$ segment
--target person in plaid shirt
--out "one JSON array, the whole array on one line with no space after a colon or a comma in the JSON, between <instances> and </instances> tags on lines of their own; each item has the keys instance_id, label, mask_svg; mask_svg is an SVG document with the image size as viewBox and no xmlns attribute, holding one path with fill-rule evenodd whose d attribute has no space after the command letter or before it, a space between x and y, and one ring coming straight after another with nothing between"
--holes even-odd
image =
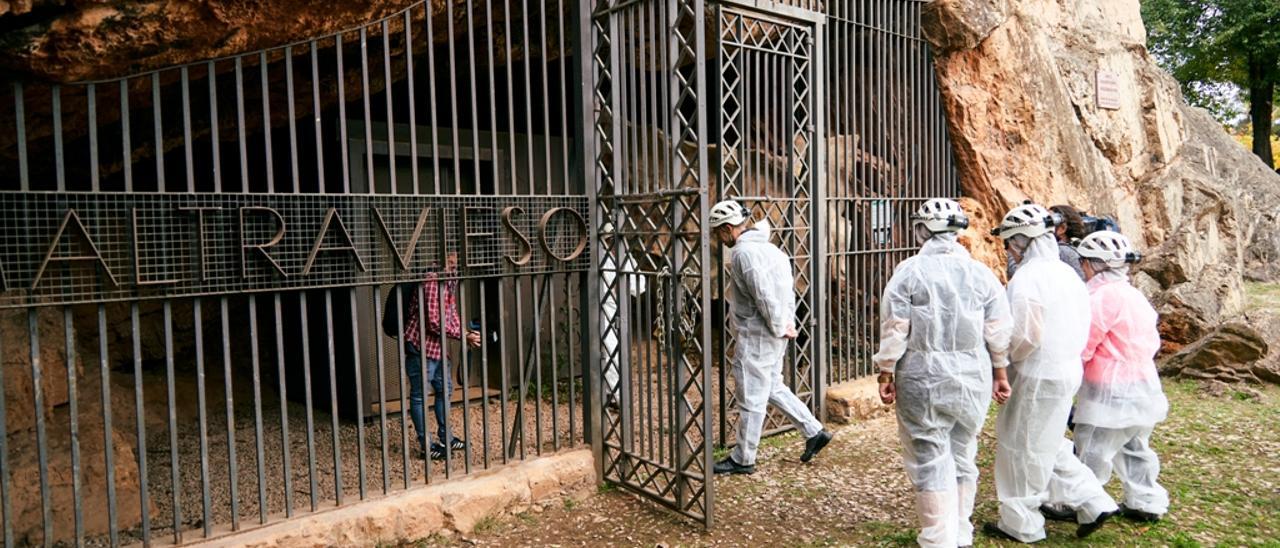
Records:
<instances>
[{"instance_id":1,"label":"person in plaid shirt","mask_svg":"<svg viewBox=\"0 0 1280 548\"><path fill-rule=\"evenodd\" d=\"M464 339L473 348L481 346L480 333L462 329L456 301L458 280L439 281L436 274L430 274L421 282L421 290L414 290L403 334L406 374L410 387L410 413L418 440L419 451L426 450L426 430L424 424L424 391L421 360L426 358L426 371L435 399L433 406L438 434L430 449L431 458L435 460L443 459L448 450L463 450L466 443L450 434L444 403L453 395L448 362L444 358L441 335L456 340ZM451 251L446 258L444 273L456 273L457 253ZM425 298L427 312L425 326L422 325L419 297ZM440 440L449 440L447 448Z\"/></svg>"}]
</instances>

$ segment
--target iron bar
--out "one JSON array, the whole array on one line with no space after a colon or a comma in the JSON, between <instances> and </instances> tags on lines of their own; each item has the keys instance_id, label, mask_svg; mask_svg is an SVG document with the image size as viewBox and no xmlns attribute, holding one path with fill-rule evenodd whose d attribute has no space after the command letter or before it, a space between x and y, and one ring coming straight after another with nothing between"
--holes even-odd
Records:
<instances>
[{"instance_id":1,"label":"iron bar","mask_svg":"<svg viewBox=\"0 0 1280 548\"><path fill-rule=\"evenodd\" d=\"M27 158L27 154L24 87L21 83L14 82L12 86L14 97L15 127L17 136L19 176L20 190L24 192L30 190ZM9 515L6 511L5 516L7 520ZM11 545L8 541L5 545ZM122 110L127 113L127 109ZM9 540L7 535L6 540Z\"/></svg>"},{"instance_id":2,"label":"iron bar","mask_svg":"<svg viewBox=\"0 0 1280 548\"><path fill-rule=\"evenodd\" d=\"M177 426L176 393L174 363L174 353L172 331L172 313L170 300L164 300L163 305L163 319L167 396L168 425L170 448L171 485L173 506L172 510L174 544L182 544L181 477L181 472L179 467Z\"/></svg>"},{"instance_id":3,"label":"iron bar","mask_svg":"<svg viewBox=\"0 0 1280 548\"><path fill-rule=\"evenodd\" d=\"M335 491L335 503L338 507L343 505L344 486L343 482L342 451L340 432L336 361L334 342L333 308L332 290L325 289L325 298L326 335L328 364L328 382L330 389L330 404L333 468Z\"/></svg>"},{"instance_id":4,"label":"iron bar","mask_svg":"<svg viewBox=\"0 0 1280 548\"><path fill-rule=\"evenodd\" d=\"M378 385L379 431L379 437L381 444L381 457L382 489L385 496L389 491L390 481L389 452L387 434L387 409L385 383L384 377L385 373L384 350L380 341L375 340L374 344L376 359L376 381ZM385 312L382 308L383 300L380 287L375 286L373 291L374 295L374 318L381 318Z\"/></svg>"},{"instance_id":5,"label":"iron bar","mask_svg":"<svg viewBox=\"0 0 1280 548\"><path fill-rule=\"evenodd\" d=\"M61 192L66 190L63 134L62 113L61 86L54 85L51 92L53 132L55 161L56 187L57 191Z\"/></svg>"},{"instance_id":6,"label":"iron bar","mask_svg":"<svg viewBox=\"0 0 1280 548\"><path fill-rule=\"evenodd\" d=\"M301 323L304 398L306 411L308 468L310 511L315 512L318 507L318 494L315 441L315 432L313 414L310 337L307 292L299 292L299 307ZM336 415L336 407L332 410Z\"/></svg>"},{"instance_id":7,"label":"iron bar","mask_svg":"<svg viewBox=\"0 0 1280 548\"><path fill-rule=\"evenodd\" d=\"M135 398L138 472L139 482L139 497L143 546L150 546L150 501L148 484L147 461L147 447L146 443L142 367L142 354L140 338L139 304L135 301L130 308L130 324L132 337L133 355L134 392Z\"/></svg>"},{"instance_id":8,"label":"iron bar","mask_svg":"<svg viewBox=\"0 0 1280 548\"><path fill-rule=\"evenodd\" d=\"M83 547L85 538L82 492L81 462L78 395L77 390L76 343L71 306L63 306L63 314L65 354L65 365L67 369L67 385L72 473L72 487L74 514L75 544Z\"/></svg>"},{"instance_id":9,"label":"iron bar","mask_svg":"<svg viewBox=\"0 0 1280 548\"><path fill-rule=\"evenodd\" d=\"M186 176L186 192L195 192L195 176L193 164L192 136L191 129L190 84L188 67L184 66L180 69L181 79L182 116L184 163L184 172ZM162 154L158 150L156 154ZM163 145L159 148L163 150Z\"/></svg>"},{"instance_id":10,"label":"iron bar","mask_svg":"<svg viewBox=\"0 0 1280 548\"><path fill-rule=\"evenodd\" d=\"M33 407L37 437L38 466L43 530L43 545L53 546L53 530L48 465L48 449L46 436L41 357L38 327L38 311L31 308L28 312L28 331L30 339L30 360L32 375Z\"/></svg>"},{"instance_id":11,"label":"iron bar","mask_svg":"<svg viewBox=\"0 0 1280 548\"><path fill-rule=\"evenodd\" d=\"M265 459L265 452L263 434L263 425L259 344L258 322L257 318L258 312L257 299L255 295L250 295L249 300L251 357L254 398L255 439L259 511L259 518L260 524L266 524L268 513L266 490Z\"/></svg>"},{"instance_id":12,"label":"iron bar","mask_svg":"<svg viewBox=\"0 0 1280 548\"><path fill-rule=\"evenodd\" d=\"M233 378L230 343L229 315L227 298L219 298L219 310L221 322L222 348L227 436L227 452L229 476L229 485L231 516L231 526L233 531L238 531L240 527L239 496L239 476L237 458L237 441L234 405Z\"/></svg>"},{"instance_id":13,"label":"iron bar","mask_svg":"<svg viewBox=\"0 0 1280 548\"><path fill-rule=\"evenodd\" d=\"M89 143L89 159L91 191L96 192L100 190L98 163L98 141L96 87L93 83L86 86L86 102L88 130L87 135Z\"/></svg>"},{"instance_id":14,"label":"iron bar","mask_svg":"<svg viewBox=\"0 0 1280 548\"><path fill-rule=\"evenodd\" d=\"M97 307L99 350L99 364L103 423L105 483L107 495L107 510L109 542L111 546L119 546L118 516L116 490L114 443L112 432L112 406L109 359L107 339L107 318L105 304ZM0 410L0 431L3 431L4 413ZM4 447L0 445L0 455L5 455ZM7 493L7 474L3 479ZM11 544L6 536L6 547ZM0 397L0 408L4 402ZM7 516L8 509L6 505L5 511ZM0 461L0 468L4 463Z\"/></svg>"},{"instance_id":15,"label":"iron bar","mask_svg":"<svg viewBox=\"0 0 1280 548\"><path fill-rule=\"evenodd\" d=\"M202 523L204 538L210 538L212 531L210 482L209 465L209 452L207 431L206 406L206 386L202 300L198 298L193 301L193 313L195 328L197 397L199 430L200 471L202 499Z\"/></svg>"}]
</instances>

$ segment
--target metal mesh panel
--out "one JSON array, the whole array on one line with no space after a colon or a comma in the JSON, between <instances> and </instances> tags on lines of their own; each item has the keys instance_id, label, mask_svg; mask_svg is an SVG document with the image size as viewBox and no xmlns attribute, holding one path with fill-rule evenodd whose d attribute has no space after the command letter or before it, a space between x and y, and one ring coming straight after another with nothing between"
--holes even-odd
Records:
<instances>
[{"instance_id":1,"label":"metal mesh panel","mask_svg":"<svg viewBox=\"0 0 1280 548\"><path fill-rule=\"evenodd\" d=\"M909 214L923 202L932 197L958 197L959 190L930 51L920 32L920 11L925 2L911 1L832 0L826 4L825 137L826 159L825 248L830 285L825 313L831 334L827 375L829 382L839 382L874 373L870 359L878 342L879 298L896 264L917 250L909 229Z\"/></svg>"},{"instance_id":2,"label":"metal mesh panel","mask_svg":"<svg viewBox=\"0 0 1280 548\"><path fill-rule=\"evenodd\" d=\"M774 242L791 258L794 267L797 308L796 323L799 336L787 353L782 375L794 392L816 412L819 406L816 369L820 322L817 315L815 273L820 257L815 252L820 233L814 202L817 158L814 83L820 64L814 49L816 27L812 21L784 19L723 7L719 11L719 59L720 133L719 196L736 198L750 208L755 218L770 225ZM733 379L729 374L734 348L732 330L724 329L721 335L719 399L721 403L718 443L723 446L733 443L737 414ZM771 433L790 429L791 423L775 411L766 420L765 431ZM721 278L722 292L729 282Z\"/></svg>"}]
</instances>

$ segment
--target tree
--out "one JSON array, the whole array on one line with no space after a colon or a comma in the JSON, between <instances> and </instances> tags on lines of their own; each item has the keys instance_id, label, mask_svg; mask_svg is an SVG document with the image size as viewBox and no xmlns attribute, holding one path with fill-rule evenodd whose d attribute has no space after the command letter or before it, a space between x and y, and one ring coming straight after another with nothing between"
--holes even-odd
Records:
<instances>
[{"instance_id":1,"label":"tree","mask_svg":"<svg viewBox=\"0 0 1280 548\"><path fill-rule=\"evenodd\" d=\"M1159 62L1180 82L1184 94L1191 103L1208 108L1219 116L1228 111L1230 99L1224 99L1223 87L1233 85L1244 91L1253 130L1252 152L1274 169L1270 137L1276 130L1272 111L1280 91L1280 0L1142 0L1142 14L1147 27L1149 48Z\"/></svg>"}]
</instances>

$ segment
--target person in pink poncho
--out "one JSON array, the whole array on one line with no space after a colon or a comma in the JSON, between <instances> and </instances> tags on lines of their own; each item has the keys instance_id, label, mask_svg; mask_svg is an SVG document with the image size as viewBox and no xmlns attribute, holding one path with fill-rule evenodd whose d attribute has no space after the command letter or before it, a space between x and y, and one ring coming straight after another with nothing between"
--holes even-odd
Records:
<instances>
[{"instance_id":1,"label":"person in pink poncho","mask_svg":"<svg viewBox=\"0 0 1280 548\"><path fill-rule=\"evenodd\" d=\"M1153 359L1160 346L1156 312L1143 294L1128 282L1128 269L1140 259L1126 237L1116 232L1100 231L1088 235L1078 246L1090 296L1091 318L1089 337L1083 354L1084 376L1078 399L1074 440L1080 460L1105 484L1114 471L1123 483L1124 503L1120 506L1123 516L1140 521L1154 522L1167 512L1169 503L1168 492L1156 482L1160 466L1158 457L1151 447L1150 440L1154 425L1166 418L1168 406Z\"/></svg>"}]
</instances>

